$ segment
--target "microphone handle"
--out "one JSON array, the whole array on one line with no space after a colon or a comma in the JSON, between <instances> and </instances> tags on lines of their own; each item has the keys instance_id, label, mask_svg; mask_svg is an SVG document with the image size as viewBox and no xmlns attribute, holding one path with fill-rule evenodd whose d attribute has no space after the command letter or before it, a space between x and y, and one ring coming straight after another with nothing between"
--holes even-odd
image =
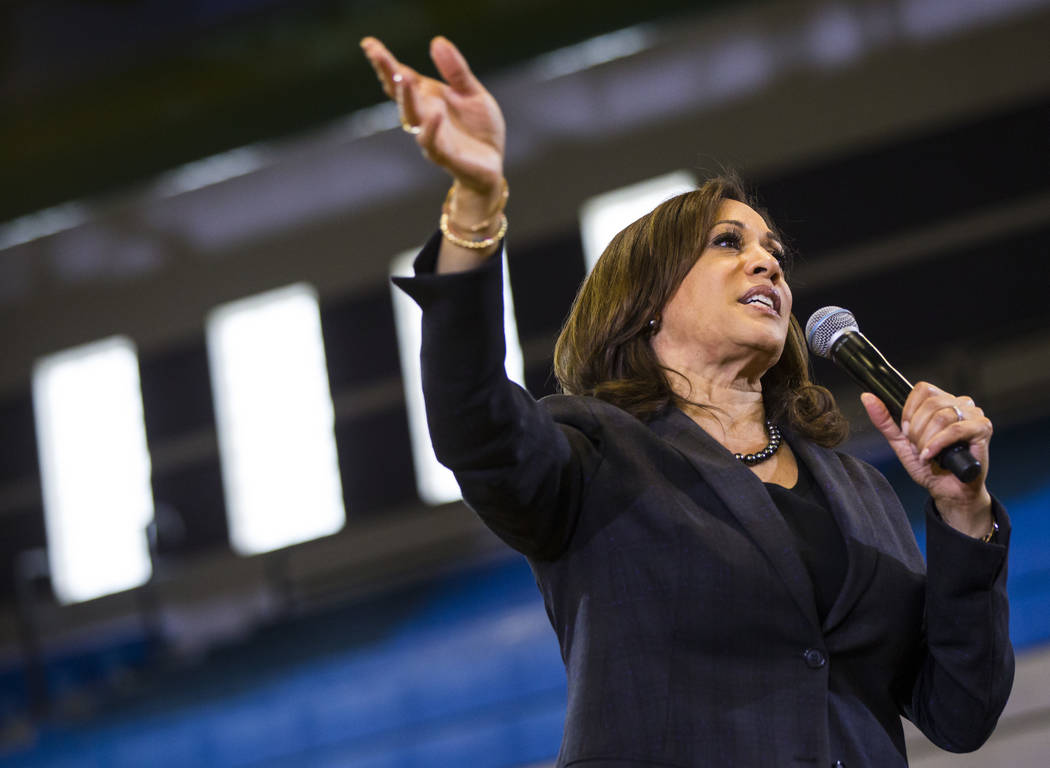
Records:
<instances>
[{"instance_id":1,"label":"microphone handle","mask_svg":"<svg viewBox=\"0 0 1050 768\"><path fill-rule=\"evenodd\" d=\"M905 402L913 387L896 369L892 367L879 351L861 332L854 330L843 333L832 348L832 357L865 391L870 391L881 399L895 420L899 423Z\"/></svg>"},{"instance_id":2,"label":"microphone handle","mask_svg":"<svg viewBox=\"0 0 1050 768\"><path fill-rule=\"evenodd\" d=\"M885 405L895 420L899 424L904 404L913 387L885 358L871 342L859 331L850 331L842 334L833 347L832 357L862 388L875 394ZM951 472L963 482L971 482L979 476L981 471L980 462L971 454L967 443L960 441L942 450L935 458L941 467Z\"/></svg>"}]
</instances>

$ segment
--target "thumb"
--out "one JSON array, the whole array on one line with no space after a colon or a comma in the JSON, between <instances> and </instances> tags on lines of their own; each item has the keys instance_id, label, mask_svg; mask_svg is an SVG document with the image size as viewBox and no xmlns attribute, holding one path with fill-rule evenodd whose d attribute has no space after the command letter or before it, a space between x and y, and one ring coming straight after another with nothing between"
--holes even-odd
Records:
<instances>
[{"instance_id":1,"label":"thumb","mask_svg":"<svg viewBox=\"0 0 1050 768\"><path fill-rule=\"evenodd\" d=\"M894 420L883 402L874 394L865 392L861 396L861 401L873 426L884 436L890 447L912 479L921 485L925 485L924 477L929 471L918 457L918 450L903 433Z\"/></svg>"},{"instance_id":2,"label":"thumb","mask_svg":"<svg viewBox=\"0 0 1050 768\"><path fill-rule=\"evenodd\" d=\"M438 36L431 41L430 51L431 57L441 76L455 92L465 95L470 95L483 89L481 84L473 74L465 58L451 41L444 37Z\"/></svg>"},{"instance_id":3,"label":"thumb","mask_svg":"<svg viewBox=\"0 0 1050 768\"><path fill-rule=\"evenodd\" d=\"M882 401L876 396L868 391L860 395L862 404L873 426L891 442L901 439L903 435L900 429L894 421L890 413Z\"/></svg>"}]
</instances>

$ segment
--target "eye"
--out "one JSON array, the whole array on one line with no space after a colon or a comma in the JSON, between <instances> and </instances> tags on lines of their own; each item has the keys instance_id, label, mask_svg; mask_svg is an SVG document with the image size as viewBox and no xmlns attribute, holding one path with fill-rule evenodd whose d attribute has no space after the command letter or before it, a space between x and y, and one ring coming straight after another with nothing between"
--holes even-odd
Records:
<instances>
[{"instance_id":1,"label":"eye","mask_svg":"<svg viewBox=\"0 0 1050 768\"><path fill-rule=\"evenodd\" d=\"M779 263L785 272L789 271L794 262L794 252L786 248L778 242L771 243L770 253Z\"/></svg>"},{"instance_id":2,"label":"eye","mask_svg":"<svg viewBox=\"0 0 1050 768\"><path fill-rule=\"evenodd\" d=\"M715 235L712 239L711 243L715 246L721 247L740 248L742 241L741 235L737 232L730 230Z\"/></svg>"}]
</instances>

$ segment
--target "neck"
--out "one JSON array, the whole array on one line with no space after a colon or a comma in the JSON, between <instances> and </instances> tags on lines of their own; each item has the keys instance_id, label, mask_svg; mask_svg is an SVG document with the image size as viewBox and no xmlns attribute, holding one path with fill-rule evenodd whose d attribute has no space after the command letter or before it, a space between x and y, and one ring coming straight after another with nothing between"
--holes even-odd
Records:
<instances>
[{"instance_id":1,"label":"neck","mask_svg":"<svg viewBox=\"0 0 1050 768\"><path fill-rule=\"evenodd\" d=\"M668 379L675 392L686 402L682 409L707 432L728 447L732 445L752 445L765 439L766 414L762 394L761 376L765 371L743 365L705 365L694 362L690 364L664 364L678 373L668 373Z\"/></svg>"},{"instance_id":2,"label":"neck","mask_svg":"<svg viewBox=\"0 0 1050 768\"><path fill-rule=\"evenodd\" d=\"M677 395L687 402L682 409L710 435L734 452L749 452L748 448L766 440L765 417L761 378L779 357L779 349L774 357L771 350L737 344L719 343L701 347L696 344L678 343L665 330L652 339L653 350L663 366L670 370L667 374L669 383Z\"/></svg>"},{"instance_id":3,"label":"neck","mask_svg":"<svg viewBox=\"0 0 1050 768\"><path fill-rule=\"evenodd\" d=\"M683 411L717 439L753 441L756 435L764 435L766 417L760 380L750 378L724 379L720 377L705 377L694 371L679 371L685 378L670 373L669 378L676 393L686 401Z\"/></svg>"}]
</instances>

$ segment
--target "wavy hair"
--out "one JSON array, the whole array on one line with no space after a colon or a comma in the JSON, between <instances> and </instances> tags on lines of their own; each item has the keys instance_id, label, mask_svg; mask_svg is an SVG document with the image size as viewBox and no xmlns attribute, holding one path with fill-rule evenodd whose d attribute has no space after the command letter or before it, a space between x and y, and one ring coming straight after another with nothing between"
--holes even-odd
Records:
<instances>
[{"instance_id":1,"label":"wavy hair","mask_svg":"<svg viewBox=\"0 0 1050 768\"><path fill-rule=\"evenodd\" d=\"M555 346L553 370L563 393L590 396L612 403L644 421L670 408L688 403L707 408L711 406L686 400L673 390L668 375L682 375L661 364L652 348L649 321L659 315L699 257L723 200L736 200L757 209L769 225L769 217L754 204L738 177L727 173L710 179L696 190L672 198L617 233L581 287ZM762 377L762 394L767 417L788 424L795 431L821 445L831 447L841 442L848 434L848 424L828 390L810 380L808 352L801 327L792 314L786 342L780 358Z\"/></svg>"}]
</instances>

